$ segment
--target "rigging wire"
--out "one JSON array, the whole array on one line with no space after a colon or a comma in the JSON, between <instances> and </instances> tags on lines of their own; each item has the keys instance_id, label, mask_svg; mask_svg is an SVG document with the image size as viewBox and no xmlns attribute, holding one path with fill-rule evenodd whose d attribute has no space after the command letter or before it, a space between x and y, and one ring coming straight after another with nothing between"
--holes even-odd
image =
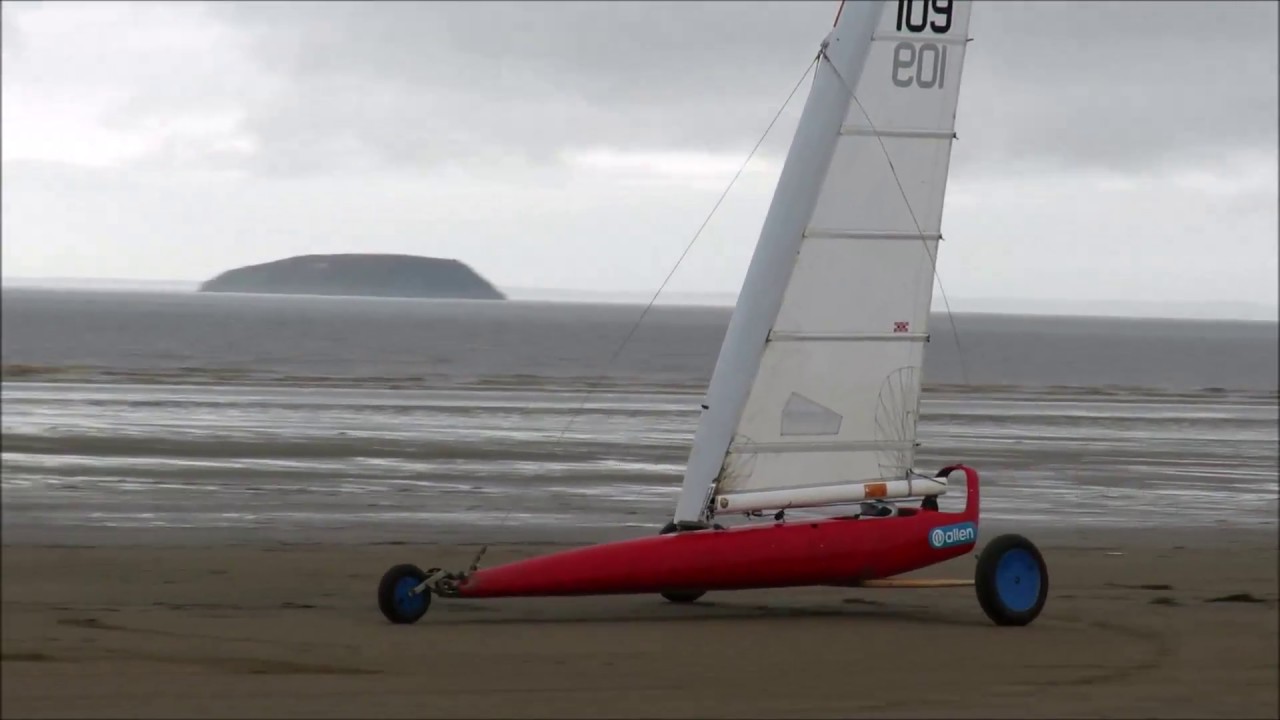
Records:
<instances>
[{"instance_id":1,"label":"rigging wire","mask_svg":"<svg viewBox=\"0 0 1280 720\"><path fill-rule=\"evenodd\" d=\"M849 84L829 57L824 46L820 53L820 57L826 60L833 73L849 93L852 100L866 120L882 151L898 189L925 250L930 260L933 277L937 282L949 323L951 327L957 350L957 355L963 384L970 384L960 337L951 308L937 265L937 252L930 250L919 222L885 144L869 114L858 99L853 87Z\"/></svg>"},{"instance_id":2,"label":"rigging wire","mask_svg":"<svg viewBox=\"0 0 1280 720\"><path fill-rule=\"evenodd\" d=\"M937 267L937 252L930 250L921 226L886 146L869 114L858 98L854 90L828 56L825 43L807 66L747 156L713 206L643 310L596 377L603 378L632 338L664 290L747 167L810 73L825 58L835 76L849 93L851 99L866 120L880 147L902 198L931 263L932 275L937 281L956 345L962 380L967 385L969 381L962 344L947 294ZM588 384L581 401L557 436L554 445L560 444L596 388L594 380ZM485 543L474 558L467 572L474 572L489 547ZM513 511L511 506L499 521L498 526L504 525ZM836 15L836 25L843 8L843 1Z\"/></svg>"},{"instance_id":3,"label":"rigging wire","mask_svg":"<svg viewBox=\"0 0 1280 720\"><path fill-rule=\"evenodd\" d=\"M672 268L652 296L635 322L596 378L603 378L636 332L662 292L668 284L718 210L777 122L818 61L818 55L810 62L749 153L688 243ZM593 388L590 383L581 402L557 437L556 444L560 443L589 398Z\"/></svg>"},{"instance_id":4,"label":"rigging wire","mask_svg":"<svg viewBox=\"0 0 1280 720\"><path fill-rule=\"evenodd\" d=\"M595 383L605 376L631 339L693 247L789 105L821 57L820 52L809 63L748 154L682 252L674 265L652 296L639 316L593 381L589 382L581 401L557 436L554 445L560 444L596 388ZM470 565L468 572L473 572L488 549L488 544L482 546ZM498 527L504 526L514 509L512 505L498 522Z\"/></svg>"}]
</instances>

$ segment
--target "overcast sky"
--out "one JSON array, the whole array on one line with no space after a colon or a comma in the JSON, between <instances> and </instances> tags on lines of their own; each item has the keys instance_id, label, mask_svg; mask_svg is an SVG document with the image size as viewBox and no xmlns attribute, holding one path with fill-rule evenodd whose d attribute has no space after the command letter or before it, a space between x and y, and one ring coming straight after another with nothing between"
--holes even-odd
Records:
<instances>
[{"instance_id":1,"label":"overcast sky","mask_svg":"<svg viewBox=\"0 0 1280 720\"><path fill-rule=\"evenodd\" d=\"M7 277L74 277L201 280L231 267L305 253L396 252L459 258L499 285L649 292L657 287L808 63L833 19L838 2L315 3L3 2L3 274ZM1277 304L1277 3L985 2L973 11L938 273L951 298ZM678 292L737 292L805 96L807 84L677 274L670 288Z\"/></svg>"}]
</instances>

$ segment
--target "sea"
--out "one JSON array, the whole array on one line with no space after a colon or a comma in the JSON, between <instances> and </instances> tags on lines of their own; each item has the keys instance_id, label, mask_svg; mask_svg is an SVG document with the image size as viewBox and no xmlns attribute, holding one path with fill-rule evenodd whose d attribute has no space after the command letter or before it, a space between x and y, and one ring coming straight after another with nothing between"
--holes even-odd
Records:
<instances>
[{"instance_id":1,"label":"sea","mask_svg":"<svg viewBox=\"0 0 1280 720\"><path fill-rule=\"evenodd\" d=\"M2 514L6 542L26 536L61 538L199 530L235 539L355 537L410 541L472 537L591 539L651 533L670 519L705 390L729 319L728 308L546 302L412 300L5 288L2 295ZM1277 323L960 314L932 318L916 462L924 473L956 461L982 472L984 520L1004 525L1081 528L1170 526L1275 528L1280 504Z\"/></svg>"}]
</instances>

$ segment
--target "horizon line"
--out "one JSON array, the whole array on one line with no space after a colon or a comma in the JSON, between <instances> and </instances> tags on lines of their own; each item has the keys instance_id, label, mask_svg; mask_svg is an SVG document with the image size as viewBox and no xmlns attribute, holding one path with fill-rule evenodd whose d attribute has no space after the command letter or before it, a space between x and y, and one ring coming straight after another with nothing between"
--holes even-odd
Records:
<instances>
[{"instance_id":1,"label":"horizon line","mask_svg":"<svg viewBox=\"0 0 1280 720\"><path fill-rule=\"evenodd\" d=\"M1280 323L1280 305L1248 301L1169 302L1137 300L1044 298L978 296L949 298L955 313L1015 315L1035 315L1190 320L1225 320ZM594 301L606 304L645 304L651 301L658 304L733 308L739 293L722 291L668 291L654 297L653 293L645 290L611 290L503 285L495 285L512 301ZM170 290L196 292L203 280L196 280L0 275L0 286L54 289L104 290L113 287L118 290L157 288L164 287ZM1213 308L1236 311L1228 314L1211 314ZM931 312L947 312L944 308L931 307ZM1198 309L1210 310L1209 314L1194 311ZM1171 310L1159 315L1161 307ZM1002 305L1022 306L1016 309Z\"/></svg>"}]
</instances>

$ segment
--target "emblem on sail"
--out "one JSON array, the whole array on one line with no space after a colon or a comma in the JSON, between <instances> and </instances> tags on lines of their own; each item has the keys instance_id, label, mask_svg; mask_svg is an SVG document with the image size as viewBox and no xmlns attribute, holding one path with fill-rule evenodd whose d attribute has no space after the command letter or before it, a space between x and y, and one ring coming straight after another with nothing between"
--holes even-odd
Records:
<instances>
[{"instance_id":1,"label":"emblem on sail","mask_svg":"<svg viewBox=\"0 0 1280 720\"><path fill-rule=\"evenodd\" d=\"M838 435L841 423L843 419L841 415L815 401L793 391L785 403L782 413L780 434L784 436L807 435Z\"/></svg>"}]
</instances>

